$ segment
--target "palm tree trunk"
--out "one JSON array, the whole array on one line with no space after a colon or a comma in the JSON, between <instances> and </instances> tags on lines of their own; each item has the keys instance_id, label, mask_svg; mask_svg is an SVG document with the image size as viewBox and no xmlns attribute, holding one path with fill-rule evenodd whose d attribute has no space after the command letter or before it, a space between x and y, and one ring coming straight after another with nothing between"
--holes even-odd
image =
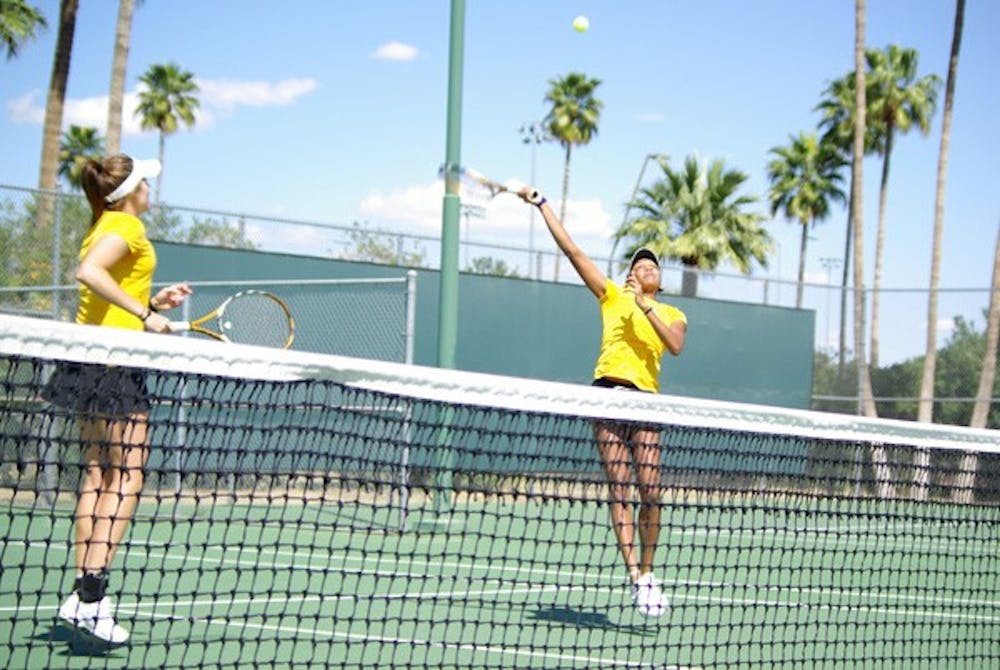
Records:
<instances>
[{"instance_id":1,"label":"palm tree trunk","mask_svg":"<svg viewBox=\"0 0 1000 670\"><path fill-rule=\"evenodd\" d=\"M121 148L122 120L125 83L130 42L130 36L134 4L134 0L119 0L119 4L110 83L106 144L108 155L120 154Z\"/></svg>"},{"instance_id":2,"label":"palm tree trunk","mask_svg":"<svg viewBox=\"0 0 1000 670\"><path fill-rule=\"evenodd\" d=\"M802 223L802 232L800 244L799 265L798 270L796 300L796 308L800 309L802 305L803 295L803 287L805 275L805 264L807 248L808 232L808 223Z\"/></svg>"},{"instance_id":3,"label":"palm tree trunk","mask_svg":"<svg viewBox=\"0 0 1000 670\"><path fill-rule=\"evenodd\" d=\"M976 399L969 427L985 429L991 404L995 381L998 343L1000 343L1000 226L998 230L992 277L992 287L989 304L984 356ZM966 452L962 458L956 483L952 490L952 499L958 502L968 503L973 501L976 474L978 467L978 457L976 452Z\"/></svg>"},{"instance_id":4,"label":"palm tree trunk","mask_svg":"<svg viewBox=\"0 0 1000 670\"><path fill-rule=\"evenodd\" d=\"M937 291L940 279L940 265L944 218L944 202L947 172L948 154L957 71L964 17L965 0L957 0L952 43L946 84L941 137L937 173L937 181L927 324L927 343L918 403L918 422L932 422L935 371L936 363L936 331L938 315Z\"/></svg>"},{"instance_id":5,"label":"palm tree trunk","mask_svg":"<svg viewBox=\"0 0 1000 670\"><path fill-rule=\"evenodd\" d=\"M572 144L566 142L566 148L562 189L562 199L560 207L560 221L565 227L566 223L565 216L566 212L570 174L570 164ZM562 254L557 250L554 262L553 281L558 281L560 262Z\"/></svg>"},{"instance_id":6,"label":"palm tree trunk","mask_svg":"<svg viewBox=\"0 0 1000 670\"><path fill-rule=\"evenodd\" d=\"M955 81L964 15L964 0L957 0L956 15L946 88L941 140L938 164L932 255L927 324L927 345L918 403L918 422L931 422L933 417L934 386L936 361L936 333L938 314L937 294L940 278L940 252L943 234L944 199ZM917 475L920 480L916 489L916 499L923 500L927 499L929 486L930 456L928 450L919 450L917 454Z\"/></svg>"},{"instance_id":7,"label":"palm tree trunk","mask_svg":"<svg viewBox=\"0 0 1000 670\"><path fill-rule=\"evenodd\" d=\"M885 240L885 222L887 199L887 189L893 140L893 128L891 122L886 128L886 142L882 170L879 199L879 219L876 239L875 262L873 280L870 326L870 343L869 362L870 368L877 368L879 359L879 334L880 312L879 304Z\"/></svg>"},{"instance_id":8,"label":"palm tree trunk","mask_svg":"<svg viewBox=\"0 0 1000 670\"><path fill-rule=\"evenodd\" d=\"M69 73L78 4L78 0L62 0L60 10L60 21L47 101L44 123L39 184L39 189L50 190L55 188L58 174L58 159L66 89Z\"/></svg>"},{"instance_id":9,"label":"palm tree trunk","mask_svg":"<svg viewBox=\"0 0 1000 670\"><path fill-rule=\"evenodd\" d=\"M864 56L865 40L865 0L856 0L855 81L855 120L852 165L852 219L854 223L854 333L855 361L858 380L859 407L867 417L876 415L864 349L864 303L863 258L863 168L866 115L865 66ZM871 456L879 496L883 498L895 498L895 490L886 452L881 445L873 445Z\"/></svg>"},{"instance_id":10,"label":"palm tree trunk","mask_svg":"<svg viewBox=\"0 0 1000 670\"><path fill-rule=\"evenodd\" d=\"M684 297L697 297L699 275L696 264L691 264L683 263L684 269L682 273L682 278L681 295Z\"/></svg>"},{"instance_id":11,"label":"palm tree trunk","mask_svg":"<svg viewBox=\"0 0 1000 670\"><path fill-rule=\"evenodd\" d=\"M156 179L156 190L155 203L158 207L160 203L160 198L162 186L163 174L165 139L165 133L161 130L159 134L158 143L158 160L160 161L161 169L159 174Z\"/></svg>"}]
</instances>

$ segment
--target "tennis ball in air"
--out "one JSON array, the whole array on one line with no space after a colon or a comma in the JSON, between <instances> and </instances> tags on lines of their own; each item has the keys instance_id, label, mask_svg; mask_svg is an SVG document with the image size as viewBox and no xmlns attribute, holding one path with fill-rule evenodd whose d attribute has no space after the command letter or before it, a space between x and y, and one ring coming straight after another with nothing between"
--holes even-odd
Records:
<instances>
[{"instance_id":1,"label":"tennis ball in air","mask_svg":"<svg viewBox=\"0 0 1000 670\"><path fill-rule=\"evenodd\" d=\"M575 31L582 33L588 30L589 26L589 19L585 16L581 15L576 17L573 21L572 25Z\"/></svg>"}]
</instances>

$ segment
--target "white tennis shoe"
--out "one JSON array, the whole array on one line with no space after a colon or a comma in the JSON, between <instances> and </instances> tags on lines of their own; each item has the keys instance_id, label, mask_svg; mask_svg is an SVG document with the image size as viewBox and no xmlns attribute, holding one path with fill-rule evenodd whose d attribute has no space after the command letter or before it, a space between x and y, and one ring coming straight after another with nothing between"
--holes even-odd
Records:
<instances>
[{"instance_id":1,"label":"white tennis shoe","mask_svg":"<svg viewBox=\"0 0 1000 670\"><path fill-rule=\"evenodd\" d=\"M668 605L658 582L650 572L640 576L637 581L632 584L632 598L640 614L647 617L659 617L666 613Z\"/></svg>"},{"instance_id":2,"label":"white tennis shoe","mask_svg":"<svg viewBox=\"0 0 1000 670\"><path fill-rule=\"evenodd\" d=\"M79 632L105 645L116 646L124 644L129 639L129 632L119 625L113 617L111 599L107 596L99 601L91 603L85 603L80 600L78 594L74 591L60 607L58 613L60 623L74 631Z\"/></svg>"}]
</instances>

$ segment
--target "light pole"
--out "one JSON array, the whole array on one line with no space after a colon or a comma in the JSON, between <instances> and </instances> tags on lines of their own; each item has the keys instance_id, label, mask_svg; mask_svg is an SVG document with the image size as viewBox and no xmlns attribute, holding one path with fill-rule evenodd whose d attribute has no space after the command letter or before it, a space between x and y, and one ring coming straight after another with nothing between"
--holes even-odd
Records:
<instances>
[{"instance_id":1,"label":"light pole","mask_svg":"<svg viewBox=\"0 0 1000 670\"><path fill-rule=\"evenodd\" d=\"M536 161L538 144L552 140L552 138L546 127L540 122L527 122L518 129L521 136L522 143L531 145L531 186L536 187ZM529 276L534 274L532 270L535 252L534 243L535 215L536 207L529 207L530 216L529 225Z\"/></svg>"},{"instance_id":2,"label":"light pole","mask_svg":"<svg viewBox=\"0 0 1000 670\"><path fill-rule=\"evenodd\" d=\"M830 280L832 272L839 268L842 262L840 258L832 257L822 257L819 261L826 271L826 282L827 286L826 291L826 336L827 340L825 345L832 348L832 334L830 330L830 288L831 284Z\"/></svg>"},{"instance_id":3,"label":"light pole","mask_svg":"<svg viewBox=\"0 0 1000 670\"><path fill-rule=\"evenodd\" d=\"M608 260L607 273L608 277L612 277L614 257L620 238L619 234L624 228L627 222L632 203L635 199L639 188L641 184L644 173L649 160L654 159L662 166L669 160L669 155L661 153L652 153L646 155L643 162L631 196L627 203L620 228L615 235L610 255Z\"/></svg>"}]
</instances>

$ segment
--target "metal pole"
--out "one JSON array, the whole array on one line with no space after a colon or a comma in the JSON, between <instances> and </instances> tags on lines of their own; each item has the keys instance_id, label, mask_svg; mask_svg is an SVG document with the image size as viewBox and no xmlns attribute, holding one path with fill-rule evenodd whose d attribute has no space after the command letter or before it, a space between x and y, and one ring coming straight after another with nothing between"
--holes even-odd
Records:
<instances>
[{"instance_id":1,"label":"metal pole","mask_svg":"<svg viewBox=\"0 0 1000 670\"><path fill-rule=\"evenodd\" d=\"M637 179L630 198L626 205L619 231L623 230L628 220L632 202L635 200L638 190L641 184L645 169L650 159L655 159L662 164L670 158L665 154L647 154L644 159ZM608 261L607 268L607 274L609 278L613 275L613 266L615 253L620 239L616 234Z\"/></svg>"},{"instance_id":2,"label":"metal pole","mask_svg":"<svg viewBox=\"0 0 1000 670\"><path fill-rule=\"evenodd\" d=\"M62 203L61 190L57 184L55 199L53 230L52 259L52 286L58 287L62 285L61 276L61 225ZM52 317L55 321L59 319L59 315L61 292L57 287L52 293Z\"/></svg>"},{"instance_id":3,"label":"metal pole","mask_svg":"<svg viewBox=\"0 0 1000 670\"><path fill-rule=\"evenodd\" d=\"M438 366L444 368L454 368L457 339L459 220L460 216L459 183L456 171L460 165L461 127L465 0L452 0L451 9L445 171L445 192L443 202L439 304Z\"/></svg>"},{"instance_id":4,"label":"metal pole","mask_svg":"<svg viewBox=\"0 0 1000 670\"><path fill-rule=\"evenodd\" d=\"M455 368L457 341L458 305L458 260L460 204L457 170L461 163L460 157L465 3L461 0L451 1L445 176L445 190L443 208L439 302L438 367L451 369ZM451 424L453 417L453 408L446 406L441 409L435 459L436 483L434 498L435 521L446 522L451 510L452 474L454 459L451 443Z\"/></svg>"}]
</instances>

